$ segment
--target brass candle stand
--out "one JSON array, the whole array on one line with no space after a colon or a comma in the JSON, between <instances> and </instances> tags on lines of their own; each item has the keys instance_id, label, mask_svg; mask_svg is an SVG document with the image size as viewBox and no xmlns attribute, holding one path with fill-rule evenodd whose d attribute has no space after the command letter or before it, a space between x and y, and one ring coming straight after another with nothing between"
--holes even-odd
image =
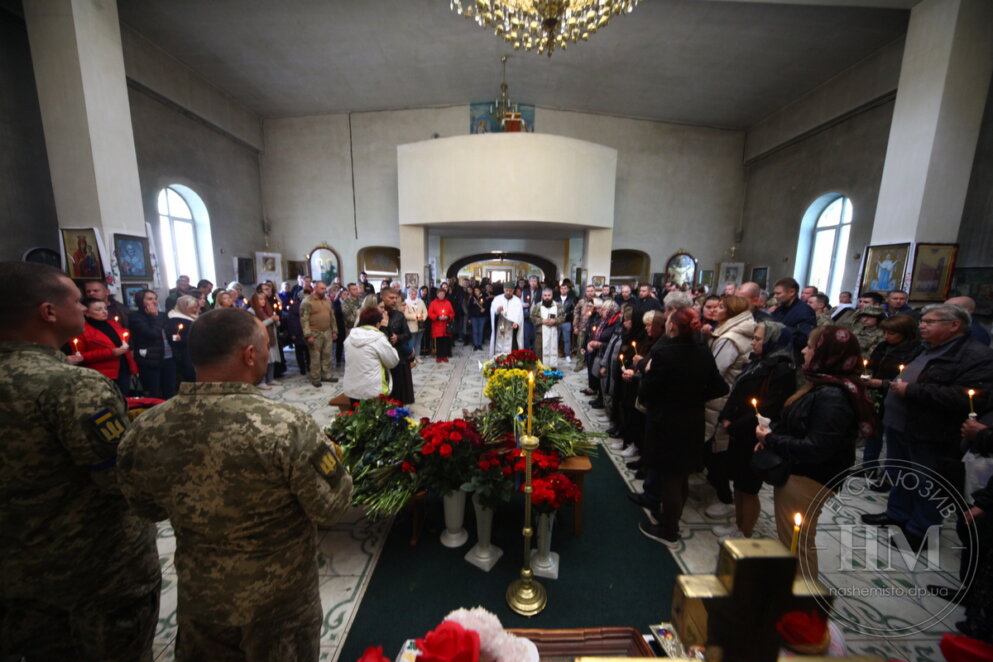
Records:
<instances>
[{"instance_id":1,"label":"brass candle stand","mask_svg":"<svg viewBox=\"0 0 993 662\"><path fill-rule=\"evenodd\" d=\"M532 452L538 448L539 442L538 437L527 434L521 436L521 447L525 454L525 512L523 533L524 543L524 559L520 577L507 588L506 597L509 606L514 612L528 617L536 615L542 611L547 604L547 595L543 586L534 579L531 563L531 544L533 533L531 518L532 505L531 496L533 490L532 479Z\"/></svg>"}]
</instances>

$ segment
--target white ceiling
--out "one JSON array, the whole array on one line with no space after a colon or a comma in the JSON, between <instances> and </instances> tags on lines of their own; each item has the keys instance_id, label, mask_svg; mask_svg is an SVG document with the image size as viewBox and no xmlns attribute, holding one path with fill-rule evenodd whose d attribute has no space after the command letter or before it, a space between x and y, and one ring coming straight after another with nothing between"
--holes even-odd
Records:
<instances>
[{"instance_id":1,"label":"white ceiling","mask_svg":"<svg viewBox=\"0 0 993 662\"><path fill-rule=\"evenodd\" d=\"M618 17L590 40L548 57L513 50L486 30L450 11L446 0L119 0L120 19L222 90L266 118L361 111L456 105L493 99L499 91L501 55L511 53L507 75L512 100L545 107L729 128L747 128L906 32L907 9L809 5L810 0L791 0L801 4L695 0L644 0L631 15ZM906 8L914 0L819 0Z\"/></svg>"}]
</instances>

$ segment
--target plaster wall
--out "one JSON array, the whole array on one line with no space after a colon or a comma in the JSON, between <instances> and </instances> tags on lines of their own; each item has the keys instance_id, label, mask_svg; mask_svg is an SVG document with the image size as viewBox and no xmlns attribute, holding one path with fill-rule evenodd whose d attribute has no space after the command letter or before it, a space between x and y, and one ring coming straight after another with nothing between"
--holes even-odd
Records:
<instances>
[{"instance_id":1,"label":"plaster wall","mask_svg":"<svg viewBox=\"0 0 993 662\"><path fill-rule=\"evenodd\" d=\"M738 257L747 262L746 271L752 266L769 266L769 286L777 279L793 275L801 221L808 207L820 196L834 192L847 196L852 200L853 217L842 289L855 291L863 251L871 236L894 102L890 102L862 113L755 162L746 168L746 192L743 216L743 239Z\"/></svg>"},{"instance_id":2,"label":"plaster wall","mask_svg":"<svg viewBox=\"0 0 993 662\"><path fill-rule=\"evenodd\" d=\"M617 150L617 174L612 249L639 249L651 255L651 272L661 271L669 256L682 249L687 250L699 260L702 268L720 260L723 253L732 245L744 194L744 180L741 166L744 141L743 132L620 118L538 108L536 112L536 125L539 131L591 141ZM593 269L600 274L604 267Z\"/></svg>"},{"instance_id":3,"label":"plaster wall","mask_svg":"<svg viewBox=\"0 0 993 662\"><path fill-rule=\"evenodd\" d=\"M25 25L23 19L0 8L0 177L4 183L0 188L0 234L4 238L0 245L0 260L20 260L26 250L37 246L59 251L58 223L39 104Z\"/></svg>"},{"instance_id":4,"label":"plaster wall","mask_svg":"<svg viewBox=\"0 0 993 662\"><path fill-rule=\"evenodd\" d=\"M558 239L517 239L502 237L481 238L443 237L443 228L435 231L440 233L441 273L447 273L448 266L462 258L476 254L487 253L494 250L527 253L542 257L554 263L558 269L560 279L567 266L566 260L573 256L568 255L570 240L566 238Z\"/></svg>"},{"instance_id":5,"label":"plaster wall","mask_svg":"<svg viewBox=\"0 0 993 662\"><path fill-rule=\"evenodd\" d=\"M182 184L194 190L203 200L210 218L216 273L203 276L218 284L235 279L234 257L253 257L256 251L267 250L263 233L258 153L131 86L128 90L137 157L142 204L146 221L157 231L158 215L156 203L159 190L170 184Z\"/></svg>"},{"instance_id":6,"label":"plaster wall","mask_svg":"<svg viewBox=\"0 0 993 662\"><path fill-rule=\"evenodd\" d=\"M962 219L958 236L959 249L957 267L986 267L993 266L993 81L987 98Z\"/></svg>"}]
</instances>

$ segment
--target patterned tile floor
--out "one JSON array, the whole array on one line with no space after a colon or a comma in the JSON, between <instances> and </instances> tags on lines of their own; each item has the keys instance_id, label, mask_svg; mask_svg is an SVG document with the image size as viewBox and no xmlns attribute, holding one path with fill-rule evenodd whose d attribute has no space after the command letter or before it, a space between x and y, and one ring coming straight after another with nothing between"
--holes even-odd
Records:
<instances>
[{"instance_id":1,"label":"patterned tile floor","mask_svg":"<svg viewBox=\"0 0 993 662\"><path fill-rule=\"evenodd\" d=\"M912 596L916 589L930 583L953 585L958 565L954 529L943 528L940 567L932 571L840 569L841 549L864 546L864 529L856 526L854 542L845 538L846 525L855 523L858 513L882 511L886 496L859 489L859 481L854 481L846 498L830 500L821 519L818 536L821 578L830 589L849 592L858 587L874 597L836 597L835 613L840 615L843 627L847 619L885 629L918 623L930 616L933 622L919 633L901 637L864 635L845 627L850 652L879 654L912 662L927 662L942 658L937 646L941 633L953 630L953 624L964 616L961 608L949 608L939 598ZM321 660L336 661L390 529L391 521L371 522L354 509L336 525L320 532L320 590L324 615ZM485 404L479 364L488 358L485 352L458 346L450 363L437 363L431 358L414 368L415 402L412 414L439 420L451 419ZM714 572L719 544L710 527L724 522L708 520L702 511L713 499L713 489L703 483L691 487L691 497L683 516L684 542L672 555L682 570L693 573ZM158 544L163 575L163 589L154 652L156 661L172 661L176 631L176 576L173 564L175 537L167 521L159 526ZM291 366L291 370L279 386L268 392L271 398L289 403L313 415L321 426L328 424L337 412L326 403L341 391L340 383L315 388ZM560 360L559 367L567 376L554 393L573 408L588 429L604 431L608 422L588 406L580 390L585 387L585 372L572 372L572 366ZM763 511L757 528L758 535L775 538L771 488L766 488L761 495ZM631 489L639 489L641 484L616 451L606 453ZM906 568L893 559L893 568Z\"/></svg>"}]
</instances>

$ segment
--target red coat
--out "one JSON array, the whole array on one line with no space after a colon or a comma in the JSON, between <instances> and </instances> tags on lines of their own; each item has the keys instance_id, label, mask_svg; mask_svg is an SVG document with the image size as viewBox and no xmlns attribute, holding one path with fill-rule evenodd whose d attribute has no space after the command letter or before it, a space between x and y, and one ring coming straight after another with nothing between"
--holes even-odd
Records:
<instances>
[{"instance_id":1,"label":"red coat","mask_svg":"<svg viewBox=\"0 0 993 662\"><path fill-rule=\"evenodd\" d=\"M82 355L84 360L80 365L94 369L113 380L118 379L120 368L120 357L113 354L113 350L116 346L106 334L87 323L84 328L84 332L78 338L78 352ZM139 371L130 349L125 354L132 375L137 375ZM108 318L108 322L117 333L122 342L126 342L124 338L125 329L119 324ZM70 346L77 347L70 340Z\"/></svg>"},{"instance_id":2,"label":"red coat","mask_svg":"<svg viewBox=\"0 0 993 662\"><path fill-rule=\"evenodd\" d=\"M454 318L454 310L450 301L447 299L436 299L432 301L428 308L428 317L432 321L431 328L431 337L435 338L448 336L446 329L448 322ZM446 316L446 320L438 320L439 316Z\"/></svg>"}]
</instances>

